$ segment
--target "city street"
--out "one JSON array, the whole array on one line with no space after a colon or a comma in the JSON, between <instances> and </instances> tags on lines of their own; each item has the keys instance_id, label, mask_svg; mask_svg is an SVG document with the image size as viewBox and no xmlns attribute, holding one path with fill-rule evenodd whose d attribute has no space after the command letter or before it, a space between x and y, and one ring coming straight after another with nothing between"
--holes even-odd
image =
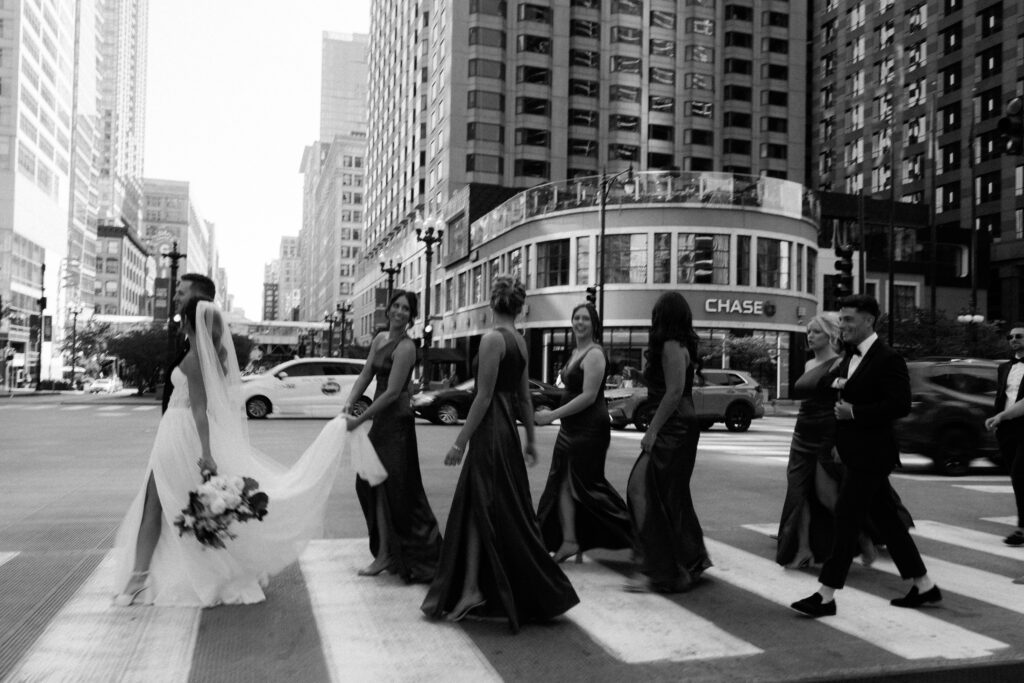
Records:
<instances>
[{"instance_id":1,"label":"city street","mask_svg":"<svg viewBox=\"0 0 1024 683\"><path fill-rule=\"evenodd\" d=\"M788 604L816 589L816 571L786 571L774 563L774 531L783 500L792 417L756 419L749 432L734 435L719 425L703 434L692 488L714 566L693 592L669 596L627 594L620 589L629 558L626 552L589 552L582 564L564 564L582 603L554 623L528 626L513 637L504 622L469 620L456 624L428 622L418 609L426 587L404 585L394 577L362 578L354 571L370 561L351 468L344 462L328 508L325 538L312 543L298 563L270 581L265 604L204 610L111 606L109 550L120 518L138 490L160 414L156 400L54 395L0 400L0 680L189 681L509 680L676 681L861 679L900 676L900 680L1021 680L1024 675L1024 586L1010 583L1024 572L1024 548L1009 548L1000 542L1014 522L1009 479L983 462L962 479L935 476L924 458L910 456L892 482L915 517L918 545L945 598L938 608L900 611L887 603L908 589L885 554L869 569L855 562L847 588L837 594L839 616L812 621L789 611ZM459 471L441 462L458 428L418 424L421 464L428 495L443 528ZM326 421L271 419L249 423L253 444L282 461L294 460ZM622 493L641 437L631 429L613 433L607 477ZM535 503L543 488L557 427L538 428L540 463L529 472Z\"/></svg>"}]
</instances>

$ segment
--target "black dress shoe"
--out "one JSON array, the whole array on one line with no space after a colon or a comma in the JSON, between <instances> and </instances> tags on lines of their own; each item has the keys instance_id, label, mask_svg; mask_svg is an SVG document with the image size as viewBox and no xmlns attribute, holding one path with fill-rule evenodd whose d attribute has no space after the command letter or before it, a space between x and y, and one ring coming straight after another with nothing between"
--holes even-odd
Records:
<instances>
[{"instance_id":1,"label":"black dress shoe","mask_svg":"<svg viewBox=\"0 0 1024 683\"><path fill-rule=\"evenodd\" d=\"M800 613L812 618L816 618L824 616L834 616L836 613L836 606L835 599L824 603L822 596L818 593L817 593L791 604L791 608Z\"/></svg>"},{"instance_id":2,"label":"black dress shoe","mask_svg":"<svg viewBox=\"0 0 1024 683\"><path fill-rule=\"evenodd\" d=\"M1016 547L1024 546L1024 533L1017 529L1003 540L1005 545Z\"/></svg>"},{"instance_id":3,"label":"black dress shoe","mask_svg":"<svg viewBox=\"0 0 1024 683\"><path fill-rule=\"evenodd\" d=\"M942 600L942 596L937 584L924 593L920 593L917 587L913 586L905 597L892 599L889 604L897 607L914 608L920 607L928 603L937 603Z\"/></svg>"}]
</instances>

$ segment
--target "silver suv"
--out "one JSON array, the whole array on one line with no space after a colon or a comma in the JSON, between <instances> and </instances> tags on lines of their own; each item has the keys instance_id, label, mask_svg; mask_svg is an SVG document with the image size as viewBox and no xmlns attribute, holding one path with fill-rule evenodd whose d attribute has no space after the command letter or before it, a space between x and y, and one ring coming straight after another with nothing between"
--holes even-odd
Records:
<instances>
[{"instance_id":1,"label":"silver suv","mask_svg":"<svg viewBox=\"0 0 1024 683\"><path fill-rule=\"evenodd\" d=\"M748 430L753 419L764 417L765 392L753 377L746 372L728 369L706 369L694 375L693 401L702 429L709 429L715 422L723 422L729 431L740 432ZM636 386L632 388L606 389L605 393L612 427L621 430L631 423L640 431L645 431L658 405L649 400L646 386Z\"/></svg>"}]
</instances>

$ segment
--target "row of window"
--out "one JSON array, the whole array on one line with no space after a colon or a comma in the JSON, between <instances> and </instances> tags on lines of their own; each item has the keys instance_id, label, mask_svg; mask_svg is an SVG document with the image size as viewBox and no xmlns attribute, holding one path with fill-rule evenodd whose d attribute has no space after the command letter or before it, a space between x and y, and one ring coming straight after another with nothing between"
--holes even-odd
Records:
<instances>
[{"instance_id":1,"label":"row of window","mask_svg":"<svg viewBox=\"0 0 1024 683\"><path fill-rule=\"evenodd\" d=\"M484 46L505 49L507 44L506 31L484 27L470 27L468 31L468 45L473 46ZM548 55L552 53L553 38L529 34L517 34L516 39L516 51ZM642 30L625 27L611 27L611 42L640 45L643 43ZM752 49L754 45L753 34L737 31L726 31L724 38L724 46ZM761 52L787 55L789 51L789 40L785 38L763 37L761 43ZM684 50L684 58L688 61L713 61L713 47L688 45ZM675 56L675 41L664 39L650 39L649 50L651 55ZM592 31L599 31L600 27L595 21ZM575 52L585 53L589 51L576 49ZM583 64L588 67L594 64ZM638 60L639 58L624 58Z\"/></svg>"},{"instance_id":2,"label":"row of window","mask_svg":"<svg viewBox=\"0 0 1024 683\"><path fill-rule=\"evenodd\" d=\"M470 90L467 95L467 105L469 109L484 109L498 111L505 111L506 96L502 93L479 90ZM516 113L551 117L551 101L545 98L521 96L516 98ZM598 112L574 108L569 110L569 125L596 127L598 123ZM713 103L701 100L693 100L686 103L686 114L710 119L713 111ZM788 106L788 93L784 91L761 90L761 104L784 107ZM649 102L651 111L674 112L674 98L663 96L650 96ZM727 86L727 100L751 101L751 89L743 86ZM616 91L621 95L623 91Z\"/></svg>"},{"instance_id":3,"label":"row of window","mask_svg":"<svg viewBox=\"0 0 1024 683\"><path fill-rule=\"evenodd\" d=\"M552 10L548 6L529 3L518 3L516 16L519 21L525 21L552 24ZM507 16L508 3L504 0L470 0L470 13L503 17ZM610 0L610 11L612 15L643 16L643 0ZM652 27L671 29L676 26L676 13L668 11L651 9L649 13L649 22ZM752 11L742 6L726 5L726 18L748 21L752 20ZM765 25L784 26L788 25L788 15L778 12L765 12ZM601 0L572 0L571 7L601 10ZM715 8L715 0L686 0L686 6Z\"/></svg>"}]
</instances>

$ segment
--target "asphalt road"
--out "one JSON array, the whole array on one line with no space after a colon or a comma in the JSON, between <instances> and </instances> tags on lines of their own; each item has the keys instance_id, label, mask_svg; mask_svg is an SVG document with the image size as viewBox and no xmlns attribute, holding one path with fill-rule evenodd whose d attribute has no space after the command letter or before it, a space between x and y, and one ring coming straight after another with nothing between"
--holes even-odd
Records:
<instances>
[{"instance_id":1,"label":"asphalt road","mask_svg":"<svg viewBox=\"0 0 1024 683\"><path fill-rule=\"evenodd\" d=\"M946 598L940 608L918 611L890 608L888 600L908 589L883 560L870 569L855 565L847 588L838 595L840 616L814 622L795 615L785 605L817 587L814 571L785 571L775 565L772 532L781 507L792 418L766 418L741 435L718 428L703 434L692 490L715 566L697 589L679 596L634 596L618 590L629 554L597 551L566 569L583 602L554 624L527 627L514 638L503 624L485 621L437 624L424 620L417 610L423 587L403 586L395 578L354 579L354 568L369 562L363 521L346 463L337 481L327 511L326 538L311 545L300 562L272 580L265 604L204 610L110 607L107 556L119 520L140 485L160 412L154 402L56 397L15 398L0 404L0 678L7 680L372 680L806 680L902 676L904 680L1020 680L1024 675L1024 588L1009 581L1024 573L1024 549L1008 549L999 542L1013 524L1009 480L981 461L967 478L949 479L933 475L923 459L911 457L893 482L917 521L918 544ZM426 493L443 527L459 472L442 461L458 429L421 423L417 429ZM324 420L269 420L249 423L253 444L284 462L294 460L325 424ZM640 445L638 432L614 432L607 467L608 479L622 492ZM542 491L557 427L538 428L541 462L529 472L535 502Z\"/></svg>"}]
</instances>

